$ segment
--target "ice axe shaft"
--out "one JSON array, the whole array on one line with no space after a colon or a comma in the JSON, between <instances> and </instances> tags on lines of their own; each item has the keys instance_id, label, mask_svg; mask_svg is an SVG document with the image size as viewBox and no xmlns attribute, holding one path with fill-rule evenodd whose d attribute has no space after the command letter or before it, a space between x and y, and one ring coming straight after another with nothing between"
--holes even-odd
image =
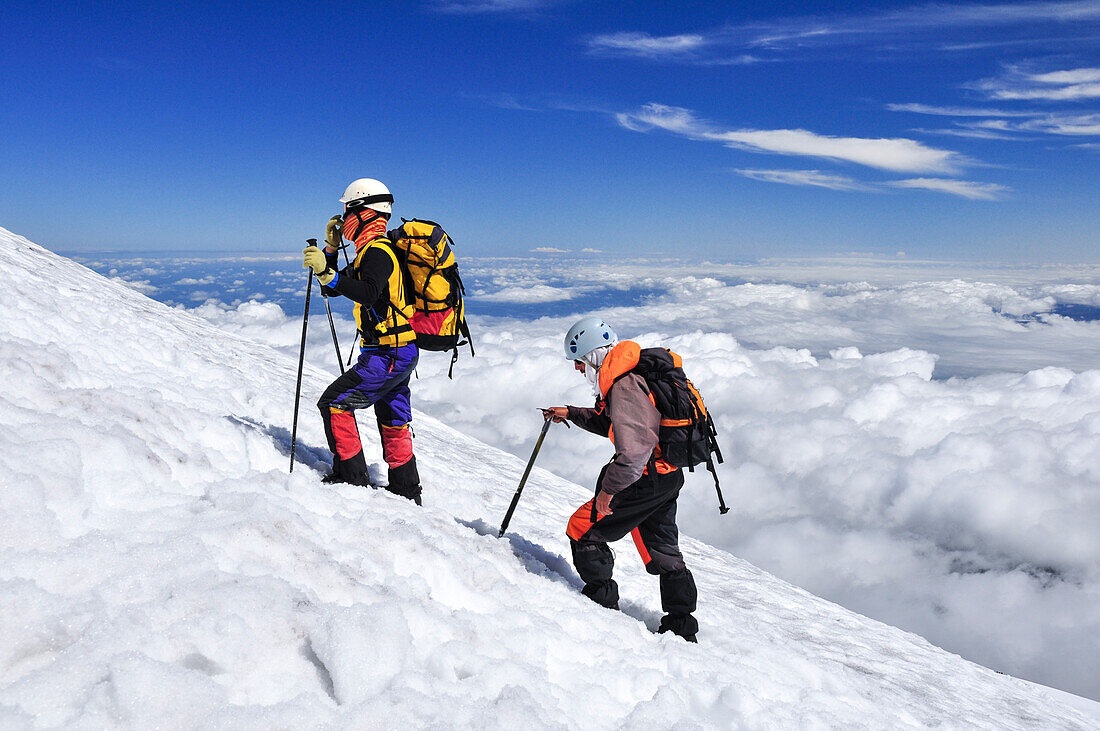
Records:
<instances>
[{"instance_id":1,"label":"ice axe shaft","mask_svg":"<svg viewBox=\"0 0 1100 731\"><path fill-rule=\"evenodd\" d=\"M719 508L720 514L724 515L729 512L730 509L725 504L722 492L716 480L715 486L719 503Z\"/></svg>"},{"instance_id":2,"label":"ice axe shaft","mask_svg":"<svg viewBox=\"0 0 1100 731\"><path fill-rule=\"evenodd\" d=\"M503 536L515 510L526 482L528 478L552 421L551 419L546 419L525 470L523 474L516 492L505 516L499 531L498 538Z\"/></svg>"}]
</instances>

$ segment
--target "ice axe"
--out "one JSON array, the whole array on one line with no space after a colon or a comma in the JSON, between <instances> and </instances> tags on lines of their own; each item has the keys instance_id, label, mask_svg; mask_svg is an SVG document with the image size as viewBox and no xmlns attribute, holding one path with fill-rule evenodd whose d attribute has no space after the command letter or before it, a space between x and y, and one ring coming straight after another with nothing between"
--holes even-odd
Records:
<instances>
[{"instance_id":1,"label":"ice axe","mask_svg":"<svg viewBox=\"0 0 1100 731\"><path fill-rule=\"evenodd\" d=\"M533 467L535 461L551 424L552 420L547 418L544 422L543 426L525 470L520 481L519 485L501 525L498 537L503 537L512 516L516 508L525 484Z\"/></svg>"}]
</instances>

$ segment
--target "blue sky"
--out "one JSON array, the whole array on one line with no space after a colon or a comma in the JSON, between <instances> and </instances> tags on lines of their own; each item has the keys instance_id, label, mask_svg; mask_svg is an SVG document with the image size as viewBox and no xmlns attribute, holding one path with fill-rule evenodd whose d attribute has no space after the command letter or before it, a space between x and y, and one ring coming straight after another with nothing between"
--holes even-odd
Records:
<instances>
[{"instance_id":1,"label":"blue sky","mask_svg":"<svg viewBox=\"0 0 1100 731\"><path fill-rule=\"evenodd\" d=\"M5 3L0 13L0 225L58 250L283 250L321 232L347 182L359 176L380 177L396 194L395 214L443 221L465 251L483 255L525 254L536 248L599 249L617 256L660 254L737 259L863 252L912 258L1100 261L1100 2L959 3L628 3L521 0L437 1L400 3L127 3Z\"/></svg>"}]
</instances>

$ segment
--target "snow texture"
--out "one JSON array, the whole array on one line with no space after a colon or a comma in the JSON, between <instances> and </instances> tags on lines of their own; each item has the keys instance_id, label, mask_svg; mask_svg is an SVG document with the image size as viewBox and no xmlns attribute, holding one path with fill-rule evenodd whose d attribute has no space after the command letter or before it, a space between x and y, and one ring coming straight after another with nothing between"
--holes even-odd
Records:
<instances>
[{"instance_id":1,"label":"snow texture","mask_svg":"<svg viewBox=\"0 0 1100 731\"><path fill-rule=\"evenodd\" d=\"M333 375L307 365L296 471L286 475L296 362L273 348L219 331L197 316L168 308L0 228L0 307L3 311L0 482L0 727L355 727L600 728L889 728L931 726L990 728L1090 728L1098 724L1046 690L945 653L919 637L861 617L768 575L722 550L685 538L682 546L700 584L700 645L650 633L660 617L657 586L624 544L616 567L624 600L621 614L600 609L583 598L565 555L564 522L589 491L536 467L505 540L494 536L524 463L418 412L416 446L426 487L424 509L383 492L318 484L325 442L311 402ZM920 355L886 370L920 369ZM368 442L369 458L379 462L378 445Z\"/></svg>"}]
</instances>

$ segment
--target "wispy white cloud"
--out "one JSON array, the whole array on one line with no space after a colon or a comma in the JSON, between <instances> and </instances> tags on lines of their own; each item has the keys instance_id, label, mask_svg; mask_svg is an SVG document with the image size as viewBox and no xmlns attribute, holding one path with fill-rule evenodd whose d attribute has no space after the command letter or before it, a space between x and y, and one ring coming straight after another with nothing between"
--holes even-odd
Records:
<instances>
[{"instance_id":1,"label":"wispy white cloud","mask_svg":"<svg viewBox=\"0 0 1100 731\"><path fill-rule=\"evenodd\" d=\"M634 112L615 115L619 125L638 132L659 129L693 139L722 143L729 147L761 152L838 160L895 172L925 172L954 173L967 161L956 152L929 147L914 140L902 138L863 138L828 136L800 129L757 130L753 129L723 130L710 122L696 118L691 110L652 103Z\"/></svg>"},{"instance_id":2,"label":"wispy white cloud","mask_svg":"<svg viewBox=\"0 0 1100 731\"><path fill-rule=\"evenodd\" d=\"M611 115L616 112L605 104L575 95L542 92L519 95L508 93L501 93L481 95L472 94L468 97L503 109L530 112L565 111Z\"/></svg>"},{"instance_id":3,"label":"wispy white cloud","mask_svg":"<svg viewBox=\"0 0 1100 731\"><path fill-rule=\"evenodd\" d=\"M1025 23L1086 21L1100 19L1100 6L1093 0L1072 0L1053 2L1028 2L993 4L936 4L920 6L884 15L887 22L892 18L912 24L933 26L948 24L952 25L985 26Z\"/></svg>"},{"instance_id":4,"label":"wispy white cloud","mask_svg":"<svg viewBox=\"0 0 1100 731\"><path fill-rule=\"evenodd\" d=\"M887 109L894 111L962 118L967 121L956 122L957 128L929 130L915 130L927 133L1000 140L1020 140L1020 134L1033 133L1072 136L1087 136L1100 135L1100 113L1053 113L1046 111L1022 110L1013 112L999 109L987 109L960 107L942 107L919 104L888 104Z\"/></svg>"},{"instance_id":5,"label":"wispy white cloud","mask_svg":"<svg viewBox=\"0 0 1100 731\"><path fill-rule=\"evenodd\" d=\"M1011 67L1000 77L982 80L969 85L991 99L1010 101L1075 101L1100 98L1100 68L1081 68L1041 73L1037 73L1016 67Z\"/></svg>"},{"instance_id":6,"label":"wispy white cloud","mask_svg":"<svg viewBox=\"0 0 1100 731\"><path fill-rule=\"evenodd\" d=\"M1003 133L991 130L969 127L958 127L954 128L939 128L935 129L921 128L915 128L911 131L926 134L948 136L971 139L1011 141L1019 141L1025 139L1019 135Z\"/></svg>"},{"instance_id":7,"label":"wispy white cloud","mask_svg":"<svg viewBox=\"0 0 1100 731\"><path fill-rule=\"evenodd\" d=\"M562 0L436 0L429 5L437 12L455 14L530 13L559 3Z\"/></svg>"},{"instance_id":8,"label":"wispy white cloud","mask_svg":"<svg viewBox=\"0 0 1100 731\"><path fill-rule=\"evenodd\" d=\"M1063 46L1070 41L1092 44L1100 39L1100 35L1093 34L1071 35L1067 37L1065 34L1057 35L1050 34L1043 36L1030 36L1018 38L995 40L985 40L966 42L950 42L942 43L937 47L940 51L957 52L975 51L988 49L1037 46Z\"/></svg>"},{"instance_id":9,"label":"wispy white cloud","mask_svg":"<svg viewBox=\"0 0 1100 731\"><path fill-rule=\"evenodd\" d=\"M801 186L820 187L829 189L850 191L857 190L868 190L868 187L848 176L829 174L816 170L740 169L735 169L738 174L748 178L761 181Z\"/></svg>"},{"instance_id":10,"label":"wispy white cloud","mask_svg":"<svg viewBox=\"0 0 1100 731\"><path fill-rule=\"evenodd\" d=\"M719 34L707 33L696 33L662 36L655 36L642 32L624 31L588 37L586 41L589 52L597 56L631 57L664 61L677 61L712 66L729 66L754 64L762 61L761 57L748 53L729 54L727 41ZM707 52L713 47L720 47L713 53Z\"/></svg>"},{"instance_id":11,"label":"wispy white cloud","mask_svg":"<svg viewBox=\"0 0 1100 731\"><path fill-rule=\"evenodd\" d=\"M1024 139L1019 135L1034 135L1038 134L1064 136L1100 136L1100 114L1045 114L1037 117L1025 119L991 119L968 122L958 122L958 130L939 130L938 133L987 139L1010 140Z\"/></svg>"},{"instance_id":12,"label":"wispy white cloud","mask_svg":"<svg viewBox=\"0 0 1100 731\"><path fill-rule=\"evenodd\" d=\"M915 103L906 103L904 104L887 104L886 108L891 111L906 112L929 115L960 117L1017 117L1040 116L1045 112L1025 111L1011 111L1000 109L988 109L965 107L938 106Z\"/></svg>"},{"instance_id":13,"label":"wispy white cloud","mask_svg":"<svg viewBox=\"0 0 1100 731\"><path fill-rule=\"evenodd\" d=\"M893 181L886 184L895 187L909 189L921 189L955 195L974 200L1002 200L1012 189L1002 185L952 179L932 178L915 178L903 180Z\"/></svg>"},{"instance_id":14,"label":"wispy white cloud","mask_svg":"<svg viewBox=\"0 0 1100 731\"><path fill-rule=\"evenodd\" d=\"M568 253L568 250L556 247L548 246L543 246L541 247L536 247L531 249L532 253L553 254Z\"/></svg>"},{"instance_id":15,"label":"wispy white cloud","mask_svg":"<svg viewBox=\"0 0 1100 731\"><path fill-rule=\"evenodd\" d=\"M1081 68L1072 70L1060 71L1032 75L1032 79L1037 83L1052 84L1069 84L1069 85L1100 82L1100 68Z\"/></svg>"},{"instance_id":16,"label":"wispy white cloud","mask_svg":"<svg viewBox=\"0 0 1100 731\"><path fill-rule=\"evenodd\" d=\"M949 43L940 38L934 48L962 51L986 48L993 42L1021 45L1058 43L1063 46L1072 38L1086 39L1096 31L1087 25L1100 20L1100 4L1092 0L1072 0L1059 2L1029 2L990 4L965 4L927 3L887 12L826 16L792 17L763 22L735 24L664 37L628 31L590 37L587 41L590 51L603 55L616 55L711 63L713 54L762 60L758 53L768 58L791 51L817 47L871 43L898 39L911 40L917 32L932 31L971 32L971 36ZM994 41L975 35L984 29L1019 26L1029 31L1054 23L1060 24L1058 37L1042 36Z\"/></svg>"},{"instance_id":17,"label":"wispy white cloud","mask_svg":"<svg viewBox=\"0 0 1100 731\"><path fill-rule=\"evenodd\" d=\"M835 159L890 171L941 172L953 172L958 168L956 153L929 147L917 141L904 138L861 138L828 136L801 129L781 129L777 130L735 130L718 133L714 136L731 146L773 153Z\"/></svg>"},{"instance_id":18,"label":"wispy white cloud","mask_svg":"<svg viewBox=\"0 0 1100 731\"><path fill-rule=\"evenodd\" d=\"M595 36L589 39L588 44L589 48L594 51L618 52L622 54L653 58L682 55L689 52L697 50L711 42L701 34L686 34L666 36L654 36L640 32L618 32L610 34Z\"/></svg>"},{"instance_id":19,"label":"wispy white cloud","mask_svg":"<svg viewBox=\"0 0 1100 731\"><path fill-rule=\"evenodd\" d=\"M996 184L975 182L955 179L931 178L917 178L887 182L879 184L865 183L846 176L828 174L815 170L786 170L736 169L737 173L751 179L769 182L801 186L819 187L843 191L882 192L885 188L922 189L951 194L973 200L1000 200L1011 190L1007 187Z\"/></svg>"},{"instance_id":20,"label":"wispy white cloud","mask_svg":"<svg viewBox=\"0 0 1100 731\"><path fill-rule=\"evenodd\" d=\"M514 95L510 94L500 94L490 99L490 103L503 109L519 111L537 112L544 111L545 107L540 105L531 104L521 100Z\"/></svg>"},{"instance_id":21,"label":"wispy white cloud","mask_svg":"<svg viewBox=\"0 0 1100 731\"><path fill-rule=\"evenodd\" d=\"M1071 136L1100 136L1100 112L1090 114L1051 114L1038 118L1016 123L1014 127L1019 130L1031 132L1039 132L1049 134Z\"/></svg>"}]
</instances>

